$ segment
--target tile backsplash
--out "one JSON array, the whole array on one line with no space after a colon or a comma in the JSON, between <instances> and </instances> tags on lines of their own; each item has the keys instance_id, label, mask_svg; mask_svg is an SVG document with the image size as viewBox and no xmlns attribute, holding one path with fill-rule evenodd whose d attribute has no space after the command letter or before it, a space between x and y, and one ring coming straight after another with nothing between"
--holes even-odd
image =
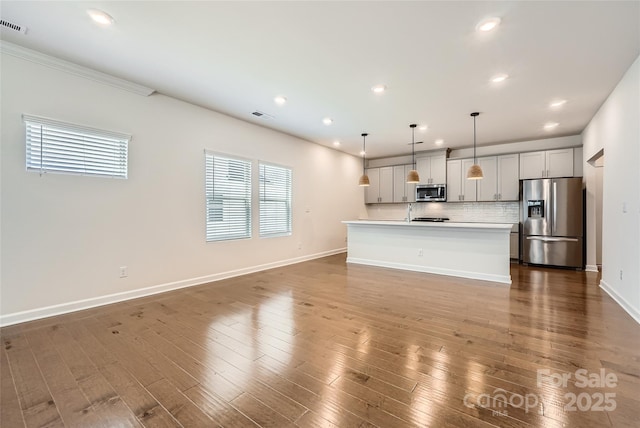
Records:
<instances>
[{"instance_id":1,"label":"tile backsplash","mask_svg":"<svg viewBox=\"0 0 640 428\"><path fill-rule=\"evenodd\" d=\"M517 223L520 221L519 212L520 203L516 201L510 202L479 202L445 203L412 203L412 217L448 217L450 221L463 222L511 223ZM401 220L406 218L407 208L407 204L375 204L366 206L368 219L377 220Z\"/></svg>"}]
</instances>

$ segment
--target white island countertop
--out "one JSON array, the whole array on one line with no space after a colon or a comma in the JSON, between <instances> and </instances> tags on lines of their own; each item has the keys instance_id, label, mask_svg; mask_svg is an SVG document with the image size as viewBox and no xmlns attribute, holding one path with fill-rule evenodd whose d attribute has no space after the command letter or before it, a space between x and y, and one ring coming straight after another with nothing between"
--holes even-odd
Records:
<instances>
[{"instance_id":1,"label":"white island countertop","mask_svg":"<svg viewBox=\"0 0 640 428\"><path fill-rule=\"evenodd\" d=\"M441 222L415 221L408 222L405 220L351 220L342 222L346 224L379 225L384 226L405 226L451 228L493 229L512 229L513 225L512 223L491 223L469 222L453 222L449 221Z\"/></svg>"},{"instance_id":2,"label":"white island countertop","mask_svg":"<svg viewBox=\"0 0 640 428\"><path fill-rule=\"evenodd\" d=\"M496 282L506 284L511 284L509 248L510 234L514 224L506 223L439 222L395 220L352 220L343 222L347 227L347 263L353 263L424 272Z\"/></svg>"}]
</instances>

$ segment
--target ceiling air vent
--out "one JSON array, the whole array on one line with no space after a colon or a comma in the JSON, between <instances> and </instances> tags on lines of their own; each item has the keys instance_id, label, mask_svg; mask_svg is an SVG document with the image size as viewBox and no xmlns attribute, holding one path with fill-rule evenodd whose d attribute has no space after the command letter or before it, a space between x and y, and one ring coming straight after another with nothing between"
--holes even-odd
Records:
<instances>
[{"instance_id":1,"label":"ceiling air vent","mask_svg":"<svg viewBox=\"0 0 640 428\"><path fill-rule=\"evenodd\" d=\"M256 110L251 113L253 116L266 120L274 119L274 117L266 113Z\"/></svg>"},{"instance_id":2,"label":"ceiling air vent","mask_svg":"<svg viewBox=\"0 0 640 428\"><path fill-rule=\"evenodd\" d=\"M3 19L0 19L0 28L4 28L12 30L18 32L22 34L26 34L27 28L27 27L16 24Z\"/></svg>"}]
</instances>

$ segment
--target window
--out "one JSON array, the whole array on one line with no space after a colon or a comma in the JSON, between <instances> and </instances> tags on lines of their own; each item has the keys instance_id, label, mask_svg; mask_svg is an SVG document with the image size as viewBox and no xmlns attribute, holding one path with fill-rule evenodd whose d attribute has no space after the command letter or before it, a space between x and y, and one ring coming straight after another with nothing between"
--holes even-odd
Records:
<instances>
[{"instance_id":1,"label":"window","mask_svg":"<svg viewBox=\"0 0 640 428\"><path fill-rule=\"evenodd\" d=\"M288 168L264 164L260 164L260 237L266 237L273 236L290 235L292 230L291 211L291 179L292 171Z\"/></svg>"},{"instance_id":2,"label":"window","mask_svg":"<svg viewBox=\"0 0 640 428\"><path fill-rule=\"evenodd\" d=\"M129 135L94 129L33 116L23 115L26 128L26 169L42 172L55 172L71 174L90 175L123 178L127 178L127 166Z\"/></svg>"},{"instance_id":3,"label":"window","mask_svg":"<svg viewBox=\"0 0 640 428\"><path fill-rule=\"evenodd\" d=\"M227 157L211 153L205 151L205 182L206 204L206 241L214 241L251 238L251 162Z\"/></svg>"}]
</instances>

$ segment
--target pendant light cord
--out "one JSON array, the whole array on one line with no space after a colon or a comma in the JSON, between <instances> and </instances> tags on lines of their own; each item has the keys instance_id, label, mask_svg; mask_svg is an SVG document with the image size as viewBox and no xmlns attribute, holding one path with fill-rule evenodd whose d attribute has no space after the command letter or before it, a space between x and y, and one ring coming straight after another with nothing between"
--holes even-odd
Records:
<instances>
[{"instance_id":1,"label":"pendant light cord","mask_svg":"<svg viewBox=\"0 0 640 428\"><path fill-rule=\"evenodd\" d=\"M365 175L366 170L365 166L366 156L366 136L368 135L367 133L363 133L362 135L363 139L363 175Z\"/></svg>"},{"instance_id":2,"label":"pendant light cord","mask_svg":"<svg viewBox=\"0 0 640 428\"><path fill-rule=\"evenodd\" d=\"M476 147L476 117L481 113L477 112L474 112L470 114L473 118L474 132L473 142L474 146L474 165L477 164Z\"/></svg>"},{"instance_id":3,"label":"pendant light cord","mask_svg":"<svg viewBox=\"0 0 640 428\"><path fill-rule=\"evenodd\" d=\"M415 171L416 166L415 157L415 127L412 127L412 158L413 168Z\"/></svg>"}]
</instances>

